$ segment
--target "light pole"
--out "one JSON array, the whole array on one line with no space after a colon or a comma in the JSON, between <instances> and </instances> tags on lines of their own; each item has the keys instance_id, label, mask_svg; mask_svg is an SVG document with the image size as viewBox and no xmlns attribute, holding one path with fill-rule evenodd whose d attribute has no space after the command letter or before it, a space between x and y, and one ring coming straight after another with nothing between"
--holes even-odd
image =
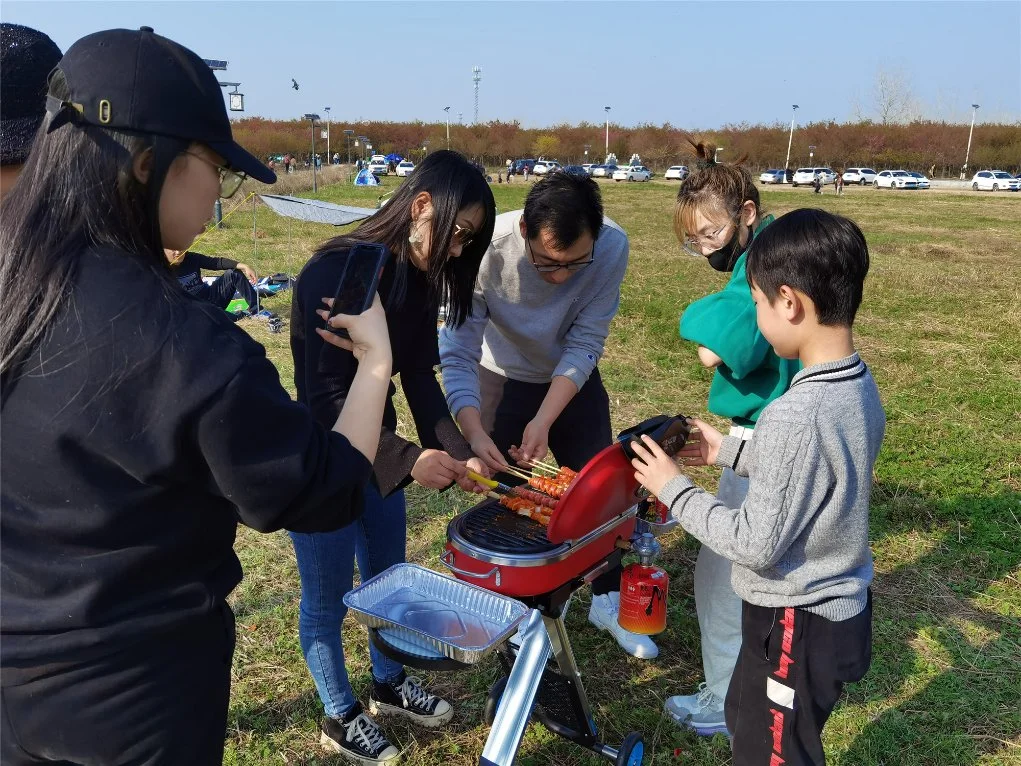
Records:
<instances>
[{"instance_id":1,"label":"light pole","mask_svg":"<svg viewBox=\"0 0 1021 766\"><path fill-rule=\"evenodd\" d=\"M331 107L327 106L323 108L326 115L327 129L326 127L327 150L327 162L332 165L332 156L330 148L330 113Z\"/></svg>"},{"instance_id":2,"label":"light pole","mask_svg":"<svg viewBox=\"0 0 1021 766\"><path fill-rule=\"evenodd\" d=\"M428 146L430 142L427 138L426 140L423 141L423 147L422 147L424 154L424 156L427 155L428 150Z\"/></svg>"},{"instance_id":3,"label":"light pole","mask_svg":"<svg viewBox=\"0 0 1021 766\"><path fill-rule=\"evenodd\" d=\"M351 138L354 134L354 131L350 129L345 129L343 132L345 136L345 142L347 150L347 164L350 165L351 163Z\"/></svg>"},{"instance_id":4,"label":"light pole","mask_svg":"<svg viewBox=\"0 0 1021 766\"><path fill-rule=\"evenodd\" d=\"M450 106L443 107L446 114L446 147L449 151L450 147L450 131L449 129L450 125L449 118Z\"/></svg>"},{"instance_id":5,"label":"light pole","mask_svg":"<svg viewBox=\"0 0 1021 766\"><path fill-rule=\"evenodd\" d=\"M312 146L311 161L313 176L313 192L317 193L317 181L315 157L315 122L320 119L319 114L308 113L302 116L310 121Z\"/></svg>"},{"instance_id":6,"label":"light pole","mask_svg":"<svg viewBox=\"0 0 1021 766\"><path fill-rule=\"evenodd\" d=\"M608 138L609 114L612 106L603 106L606 113L606 123L605 146L605 155L608 156L609 155L608 146Z\"/></svg>"},{"instance_id":7,"label":"light pole","mask_svg":"<svg viewBox=\"0 0 1021 766\"><path fill-rule=\"evenodd\" d=\"M969 133L965 162L960 176L961 180L965 180L966 178L967 171L970 154L970 148L974 126L976 118L977 110L980 106L977 104L972 104L973 112L973 116Z\"/></svg>"},{"instance_id":8,"label":"light pole","mask_svg":"<svg viewBox=\"0 0 1021 766\"><path fill-rule=\"evenodd\" d=\"M814 151L816 147L817 146L811 145L808 147L810 152L809 157L810 161L809 162L809 166L813 166L813 161Z\"/></svg>"},{"instance_id":9,"label":"light pole","mask_svg":"<svg viewBox=\"0 0 1021 766\"><path fill-rule=\"evenodd\" d=\"M585 162L587 163L589 152L591 145L587 144L584 147Z\"/></svg>"},{"instance_id":10,"label":"light pole","mask_svg":"<svg viewBox=\"0 0 1021 766\"><path fill-rule=\"evenodd\" d=\"M796 111L800 106L794 103L792 111L792 117L787 157L784 170L784 178L783 183L787 183L787 174L789 166L790 157Z\"/></svg>"}]
</instances>

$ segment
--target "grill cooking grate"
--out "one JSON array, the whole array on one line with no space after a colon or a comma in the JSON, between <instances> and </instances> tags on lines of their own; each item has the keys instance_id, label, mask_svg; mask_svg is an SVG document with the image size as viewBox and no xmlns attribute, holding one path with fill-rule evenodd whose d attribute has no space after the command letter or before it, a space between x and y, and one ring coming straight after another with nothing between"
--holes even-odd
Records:
<instances>
[{"instance_id":1,"label":"grill cooking grate","mask_svg":"<svg viewBox=\"0 0 1021 766\"><path fill-rule=\"evenodd\" d=\"M558 545L547 540L544 527L530 518L521 516L505 508L495 501L477 506L455 517L451 523L451 530L457 534L468 543L496 552L515 553L540 553L556 549Z\"/></svg>"}]
</instances>

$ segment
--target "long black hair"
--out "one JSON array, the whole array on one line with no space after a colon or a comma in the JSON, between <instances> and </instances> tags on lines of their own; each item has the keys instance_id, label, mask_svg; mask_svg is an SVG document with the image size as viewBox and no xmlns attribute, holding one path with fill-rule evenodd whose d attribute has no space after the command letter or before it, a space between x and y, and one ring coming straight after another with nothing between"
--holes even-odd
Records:
<instances>
[{"instance_id":1,"label":"long black hair","mask_svg":"<svg viewBox=\"0 0 1021 766\"><path fill-rule=\"evenodd\" d=\"M53 115L45 115L19 179L0 204L0 336L0 376L9 384L12 371L30 354L61 307L66 305L82 254L88 247L109 246L148 265L172 287L172 280L162 247L158 214L160 192L171 164L190 145L186 141L160 136L124 133L88 125L65 125L47 133ZM134 174L133 161L145 151L152 151L152 165L147 183L141 183ZM59 68L51 75L48 94L62 101L69 97L69 88Z\"/></svg>"},{"instance_id":2,"label":"long black hair","mask_svg":"<svg viewBox=\"0 0 1021 766\"><path fill-rule=\"evenodd\" d=\"M411 250L408 239L412 226L411 209L414 199L424 191L432 196L431 243L427 269L427 278L437 302L449 306L446 321L450 327L460 326L471 314L472 296L482 258L491 241L495 223L495 202L489 184L477 168L457 151L441 150L432 153L420 164L384 207L350 233L332 239L320 246L317 253L351 246L358 242L372 242L386 245L395 257L398 270L394 284L395 291L402 290ZM460 210L480 204L484 211L484 222L458 258L448 256L457 215Z\"/></svg>"}]
</instances>

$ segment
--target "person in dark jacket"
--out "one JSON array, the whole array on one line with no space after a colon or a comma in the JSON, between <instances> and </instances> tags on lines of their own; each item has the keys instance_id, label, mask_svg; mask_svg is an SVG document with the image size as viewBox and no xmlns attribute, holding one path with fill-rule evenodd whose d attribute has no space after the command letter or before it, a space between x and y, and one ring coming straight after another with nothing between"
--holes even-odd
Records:
<instances>
[{"instance_id":1,"label":"person in dark jacket","mask_svg":"<svg viewBox=\"0 0 1021 766\"><path fill-rule=\"evenodd\" d=\"M170 272L163 248L185 250L202 229L216 198L235 193L245 173L270 184L275 175L234 142L219 86L211 70L196 54L145 29L100 31L73 44L49 80L48 112L19 182L0 205L0 377L2 404L0 552L0 761L7 766L34 764L212 764L222 762L235 621L225 599L243 575L232 547L239 521L257 530L328 531L348 524L362 513L364 491L377 448L392 361L381 302L359 317L336 317L330 325L348 329L350 342L320 329L322 337L355 358L349 402L325 428L287 395L263 349L217 308L186 296Z\"/></svg>"},{"instance_id":2,"label":"person in dark jacket","mask_svg":"<svg viewBox=\"0 0 1021 766\"><path fill-rule=\"evenodd\" d=\"M346 610L342 598L351 588L356 558L362 582L405 559L406 512L403 488L411 482L439 490L456 481L471 491L476 485L466 477L466 467L488 476L485 462L474 456L449 413L434 369L439 363L437 324L439 303L448 305L447 324L460 325L469 315L480 262L492 238L496 207L489 185L465 157L443 149L430 154L384 207L350 234L325 242L304 268L297 281L292 303L291 342L298 397L321 423L331 422L349 397L354 364L350 354L329 345L314 330L320 326L321 295L334 293L353 245L359 241L385 245L392 254L378 286L388 320L394 362L421 444L400 437L392 398L387 404L373 476L366 493L366 514L356 522L331 534L291 533L302 583L299 629L302 650L325 709L320 742L364 764L387 763L399 753L364 711L348 680L340 629ZM370 697L370 713L398 712L427 727L440 726L453 716L449 703L429 693L397 663L370 646L374 682Z\"/></svg>"},{"instance_id":3,"label":"person in dark jacket","mask_svg":"<svg viewBox=\"0 0 1021 766\"><path fill-rule=\"evenodd\" d=\"M254 314L258 309L258 298L255 286L257 279L257 274L251 266L223 257L213 257L198 252L166 250L166 254L174 275L183 289L192 296L211 303L221 309L226 309L237 292L248 303L248 314ZM202 278L202 269L224 271L212 284L206 284Z\"/></svg>"}]
</instances>

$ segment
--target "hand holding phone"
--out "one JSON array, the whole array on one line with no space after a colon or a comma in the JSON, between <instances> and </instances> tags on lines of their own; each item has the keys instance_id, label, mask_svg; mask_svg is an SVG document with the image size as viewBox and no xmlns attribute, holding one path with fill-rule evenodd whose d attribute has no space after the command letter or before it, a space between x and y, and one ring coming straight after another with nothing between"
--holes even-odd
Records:
<instances>
[{"instance_id":1,"label":"hand holding phone","mask_svg":"<svg viewBox=\"0 0 1021 766\"><path fill-rule=\"evenodd\" d=\"M374 299L382 272L390 253L382 244L358 243L349 250L345 267L337 287L329 317L339 314L360 315L370 308ZM342 328L332 330L327 321L327 330L331 330L344 337L349 337L347 331Z\"/></svg>"}]
</instances>

